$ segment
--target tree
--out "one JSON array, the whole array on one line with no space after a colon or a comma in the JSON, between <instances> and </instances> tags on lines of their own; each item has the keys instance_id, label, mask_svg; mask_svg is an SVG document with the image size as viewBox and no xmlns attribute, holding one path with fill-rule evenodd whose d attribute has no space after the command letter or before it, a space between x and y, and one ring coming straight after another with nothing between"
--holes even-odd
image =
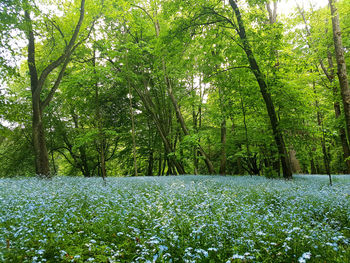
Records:
<instances>
[{"instance_id":1,"label":"tree","mask_svg":"<svg viewBox=\"0 0 350 263\"><path fill-rule=\"evenodd\" d=\"M269 116L275 140L278 150L280 159L282 164L283 176L288 179L292 178L292 172L289 159L284 140L282 133L278 125L278 120L276 114L274 105L272 100L271 95L268 90L264 75L263 75L255 58L248 39L246 33L246 32L241 13L237 4L235 0L230 0L229 2L236 16L238 27L235 28L242 42L243 48L247 56L252 71L255 76L260 88L261 93L265 102L266 106Z\"/></svg>"},{"instance_id":2,"label":"tree","mask_svg":"<svg viewBox=\"0 0 350 263\"><path fill-rule=\"evenodd\" d=\"M48 106L60 84L72 54L81 42L76 43L83 21L85 13L85 0L81 0L80 7L80 13L78 21L74 29L72 36L59 57L47 66L39 73L36 63L36 53L35 38L32 18L31 17L31 7L27 4L24 9L26 25L27 27L25 32L28 40L28 54L27 59L29 71L32 97L32 130L33 144L35 156L35 161L36 173L39 175L50 176L49 160L45 137L45 132L43 120L43 111ZM53 83L51 88L44 99L40 98L43 93L43 89L51 73L60 66L59 72ZM61 31L58 27L57 30Z\"/></svg>"},{"instance_id":3,"label":"tree","mask_svg":"<svg viewBox=\"0 0 350 263\"><path fill-rule=\"evenodd\" d=\"M336 0L329 0L329 4L331 11L332 22L333 30L333 38L335 50L335 54L337 63L337 67L338 71L337 73L339 81L342 99L344 110L346 125L346 129L349 141L350 131L350 91L345 60L344 53L344 49L343 45L339 19L339 15L336 6Z\"/></svg>"}]
</instances>

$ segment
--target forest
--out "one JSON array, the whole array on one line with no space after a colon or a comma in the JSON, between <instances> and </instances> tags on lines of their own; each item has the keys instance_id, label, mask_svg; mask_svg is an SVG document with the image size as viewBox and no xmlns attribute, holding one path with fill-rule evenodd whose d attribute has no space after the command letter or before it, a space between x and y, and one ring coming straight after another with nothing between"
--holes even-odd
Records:
<instances>
[{"instance_id":1,"label":"forest","mask_svg":"<svg viewBox=\"0 0 350 263\"><path fill-rule=\"evenodd\" d=\"M347 66L349 58L350 3L346 0L338 1L330 0L329 5L317 9L310 3L298 4L286 14L280 1L252 0L247 1L137 0L77 0L7 0L0 3L0 26L1 30L0 55L1 82L0 113L0 176L35 175L51 176L55 174L90 177L193 174L244 174L291 179L293 174L339 174L350 173L350 95Z\"/></svg>"},{"instance_id":2,"label":"forest","mask_svg":"<svg viewBox=\"0 0 350 263\"><path fill-rule=\"evenodd\" d=\"M0 262L57 262L214 263L304 263L309 262L350 263L350 90L349 86L350 40L350 1L223 0L0 0Z\"/></svg>"}]
</instances>

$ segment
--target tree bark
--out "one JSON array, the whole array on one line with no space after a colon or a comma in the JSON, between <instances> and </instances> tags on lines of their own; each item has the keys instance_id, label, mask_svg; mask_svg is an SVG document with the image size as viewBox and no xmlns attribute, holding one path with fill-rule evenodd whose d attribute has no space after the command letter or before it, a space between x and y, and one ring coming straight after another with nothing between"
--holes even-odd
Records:
<instances>
[{"instance_id":1,"label":"tree bark","mask_svg":"<svg viewBox=\"0 0 350 263\"><path fill-rule=\"evenodd\" d=\"M332 22L333 30L333 37L338 73L337 71L341 91L341 95L343 104L346 126L347 137L349 138L350 134L350 92L347 74L347 72L344 54L344 50L342 42L341 30L340 28L339 15L336 6L336 0L329 0L329 4L331 11Z\"/></svg>"},{"instance_id":2,"label":"tree bark","mask_svg":"<svg viewBox=\"0 0 350 263\"><path fill-rule=\"evenodd\" d=\"M43 112L40 106L39 100L33 97L32 102L33 110L32 121L33 143L35 156L35 166L36 174L41 176L50 177L49 158L47 149L46 144L44 129L43 122Z\"/></svg>"},{"instance_id":3,"label":"tree bark","mask_svg":"<svg viewBox=\"0 0 350 263\"><path fill-rule=\"evenodd\" d=\"M244 25L239 8L234 0L228 0L236 16L238 24L238 28L236 28L243 45L243 48L247 56L250 66L255 77L259 85L261 93L265 103L270 120L276 145L277 145L278 151L282 166L283 173L283 177L287 179L292 179L292 172L290 162L286 148L283 136L278 126L279 123L276 114L274 106L271 95L268 90L267 85L265 81L265 77L261 71L254 56L254 55L247 37Z\"/></svg>"}]
</instances>

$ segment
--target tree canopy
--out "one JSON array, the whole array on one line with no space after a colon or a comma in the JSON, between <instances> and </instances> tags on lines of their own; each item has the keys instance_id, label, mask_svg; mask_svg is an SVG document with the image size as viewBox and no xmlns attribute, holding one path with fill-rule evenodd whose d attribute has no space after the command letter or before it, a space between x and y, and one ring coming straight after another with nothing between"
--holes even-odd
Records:
<instances>
[{"instance_id":1,"label":"tree canopy","mask_svg":"<svg viewBox=\"0 0 350 263\"><path fill-rule=\"evenodd\" d=\"M26 175L37 174L45 176L56 174L98 176L197 174L247 174L290 179L293 173L350 173L350 159L349 138L350 133L349 66L349 0L329 1L329 5L320 9L297 7L287 15L281 14L281 1L152 0L148 1L136 0L7 0L0 3L0 86L0 176Z\"/></svg>"}]
</instances>

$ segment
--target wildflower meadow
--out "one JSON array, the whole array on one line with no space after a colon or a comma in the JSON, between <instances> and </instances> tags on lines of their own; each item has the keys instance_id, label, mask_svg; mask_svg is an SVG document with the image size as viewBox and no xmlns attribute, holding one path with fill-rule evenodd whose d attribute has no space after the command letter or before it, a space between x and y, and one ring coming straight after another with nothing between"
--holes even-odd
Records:
<instances>
[{"instance_id":1,"label":"wildflower meadow","mask_svg":"<svg viewBox=\"0 0 350 263\"><path fill-rule=\"evenodd\" d=\"M300 175L289 181L245 176L194 176L107 178L105 183L101 178L55 177L49 180L34 178L16 178L0 179L0 262L226 262L336 262L343 263L350 262L350 175L333 176L334 186L329 186L327 176L304 176Z\"/></svg>"}]
</instances>

